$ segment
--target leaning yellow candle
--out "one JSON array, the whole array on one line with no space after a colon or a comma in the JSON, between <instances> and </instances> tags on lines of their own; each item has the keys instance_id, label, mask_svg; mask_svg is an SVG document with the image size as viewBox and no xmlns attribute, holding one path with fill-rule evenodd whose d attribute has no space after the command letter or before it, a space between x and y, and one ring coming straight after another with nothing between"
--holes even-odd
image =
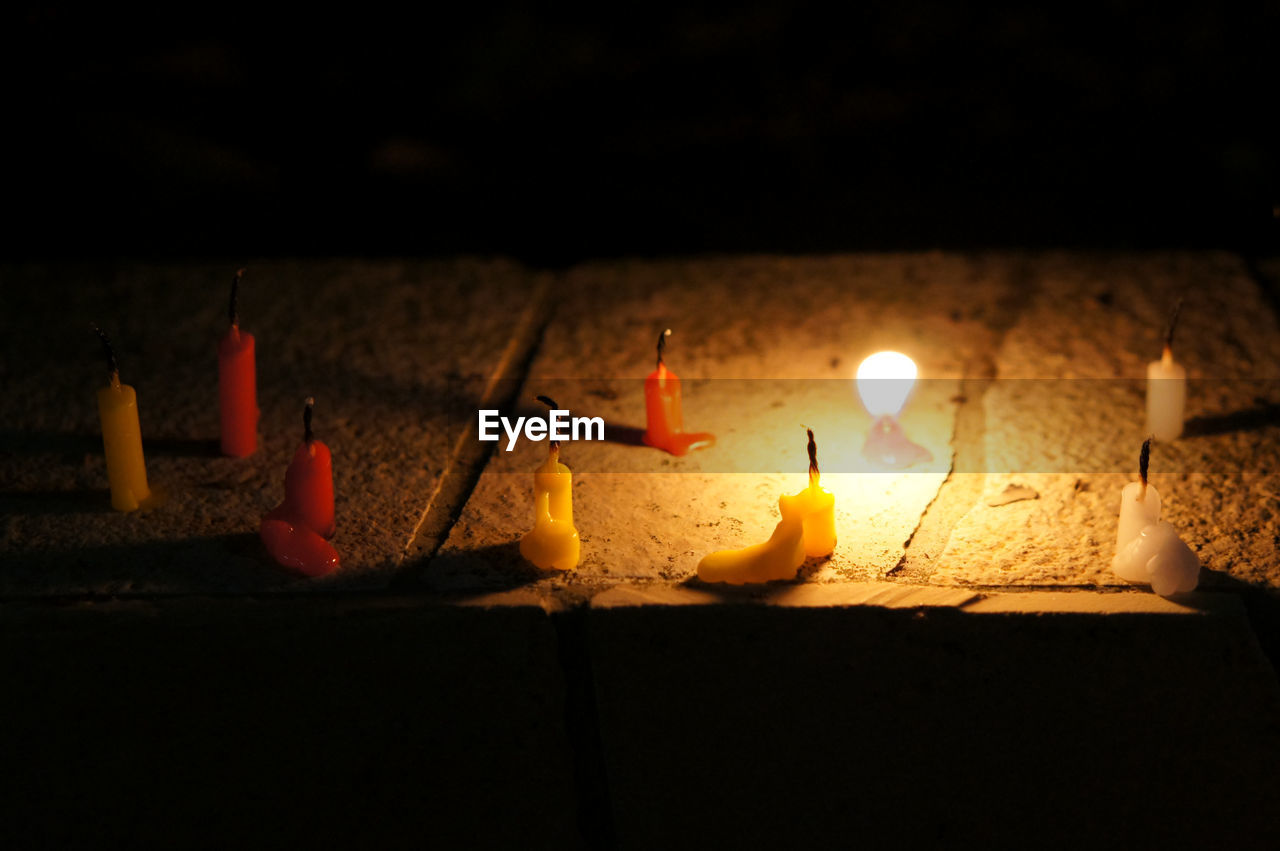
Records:
<instances>
[{"instance_id":1,"label":"leaning yellow candle","mask_svg":"<svg viewBox=\"0 0 1280 851\"><path fill-rule=\"evenodd\" d=\"M703 558L697 568L698 577L705 582L722 582L735 585L793 578L806 557L817 558L831 555L836 543L834 496L821 487L816 455L816 446L812 430L808 430L809 486L795 495L782 495L778 501L782 518L767 542L740 549L715 552Z\"/></svg>"},{"instance_id":2,"label":"leaning yellow candle","mask_svg":"<svg viewBox=\"0 0 1280 851\"><path fill-rule=\"evenodd\" d=\"M535 471L534 482L535 508L535 526L521 539L520 552L523 557L541 569L569 570L576 567L580 556L580 539L573 522L572 489L572 475L570 469L559 461L559 442L551 441L548 459ZM555 403L545 397L537 397L554 410L558 409Z\"/></svg>"},{"instance_id":3,"label":"leaning yellow candle","mask_svg":"<svg viewBox=\"0 0 1280 851\"><path fill-rule=\"evenodd\" d=\"M104 347L108 363L109 385L98 390L98 405L111 495L112 507L120 511L134 511L143 506L152 494L147 483L135 389L121 383L113 349L105 333L95 327Z\"/></svg>"}]
</instances>

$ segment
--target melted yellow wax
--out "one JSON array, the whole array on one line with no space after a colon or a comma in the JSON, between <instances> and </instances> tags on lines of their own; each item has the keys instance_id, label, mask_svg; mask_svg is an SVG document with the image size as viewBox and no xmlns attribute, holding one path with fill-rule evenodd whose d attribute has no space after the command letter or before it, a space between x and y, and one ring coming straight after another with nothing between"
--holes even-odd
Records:
<instances>
[{"instance_id":1,"label":"melted yellow wax","mask_svg":"<svg viewBox=\"0 0 1280 851\"><path fill-rule=\"evenodd\" d=\"M757 583L793 578L806 557L818 558L828 555L834 550L836 539L833 495L820 486L818 473L810 472L810 482L807 488L794 495L782 495L778 501L782 519L767 542L736 550L718 551L703 558L698 565L698 576L702 581L735 584Z\"/></svg>"},{"instance_id":2,"label":"melted yellow wax","mask_svg":"<svg viewBox=\"0 0 1280 851\"><path fill-rule=\"evenodd\" d=\"M560 451L555 447L544 464L535 471L534 489L535 495L535 527L521 539L520 552L523 557L541 569L569 570L576 567L580 556L580 542L578 533L573 523L572 494L572 477L570 469L558 461Z\"/></svg>"}]
</instances>

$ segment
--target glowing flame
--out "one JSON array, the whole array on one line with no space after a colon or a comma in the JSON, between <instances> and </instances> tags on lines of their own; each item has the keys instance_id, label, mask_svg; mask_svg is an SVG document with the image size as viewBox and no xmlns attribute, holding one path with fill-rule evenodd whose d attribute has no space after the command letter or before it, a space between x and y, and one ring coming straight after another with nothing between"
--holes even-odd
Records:
<instances>
[{"instance_id":1,"label":"glowing flame","mask_svg":"<svg viewBox=\"0 0 1280 851\"><path fill-rule=\"evenodd\" d=\"M888 416L896 417L903 407L914 385L918 373L916 365L909 357L898 352L884 351L868 356L859 366L856 373L857 390L866 409L874 417Z\"/></svg>"}]
</instances>

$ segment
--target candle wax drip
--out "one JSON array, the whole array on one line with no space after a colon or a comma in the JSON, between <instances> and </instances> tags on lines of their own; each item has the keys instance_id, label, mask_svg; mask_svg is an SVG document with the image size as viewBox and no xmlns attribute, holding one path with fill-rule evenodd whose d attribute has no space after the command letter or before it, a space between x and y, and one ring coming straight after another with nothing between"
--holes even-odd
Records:
<instances>
[{"instance_id":1,"label":"candle wax drip","mask_svg":"<svg viewBox=\"0 0 1280 851\"><path fill-rule=\"evenodd\" d=\"M909 467L917 463L925 463L933 460L932 453L924 447L912 441L907 437L903 428L896 418L886 415L876 419L869 432L862 451L863 456L875 466L898 469Z\"/></svg>"},{"instance_id":2,"label":"candle wax drip","mask_svg":"<svg viewBox=\"0 0 1280 851\"><path fill-rule=\"evenodd\" d=\"M682 456L694 450L710 447L715 444L715 436L710 433L688 433L684 431L681 386L680 378L659 361L658 367L646 378L644 390L645 394L647 427L642 439L646 445L664 450L676 456Z\"/></svg>"},{"instance_id":3,"label":"candle wax drip","mask_svg":"<svg viewBox=\"0 0 1280 851\"><path fill-rule=\"evenodd\" d=\"M552 569L566 571L576 567L580 556L580 539L573 522L572 499L572 477L570 469L558 461L559 451L553 450L544 463L535 471L534 482L535 506L535 526L522 539L519 546L521 556L542 570Z\"/></svg>"},{"instance_id":4,"label":"candle wax drip","mask_svg":"<svg viewBox=\"0 0 1280 851\"><path fill-rule=\"evenodd\" d=\"M340 567L339 553L324 539L331 538L336 531L332 477L331 453L322 441L311 439L300 444L286 472L284 501L262 518L260 535L270 555L281 565L309 577L322 576Z\"/></svg>"},{"instance_id":5,"label":"candle wax drip","mask_svg":"<svg viewBox=\"0 0 1280 851\"><path fill-rule=\"evenodd\" d=\"M1117 535L1116 554L1112 562L1112 571L1127 582L1151 585L1153 591L1163 596L1194 590L1198 583L1200 563L1198 556L1180 539L1172 525L1161 519L1161 496L1153 485L1131 482L1122 489Z\"/></svg>"},{"instance_id":6,"label":"candle wax drip","mask_svg":"<svg viewBox=\"0 0 1280 851\"><path fill-rule=\"evenodd\" d=\"M810 485L797 494L780 496L779 507L782 518L767 542L736 550L718 551L703 558L697 567L698 578L705 582L721 582L735 585L793 579L806 558L820 558L832 554L836 541L834 510L834 496L820 486L818 474L814 471L810 477Z\"/></svg>"},{"instance_id":7,"label":"candle wax drip","mask_svg":"<svg viewBox=\"0 0 1280 851\"><path fill-rule=\"evenodd\" d=\"M697 565L698 578L705 582L738 585L749 583L761 583L776 580L793 579L805 559L803 513L796 497L783 495L778 502L782 517L768 541L736 550L718 551L704 557Z\"/></svg>"},{"instance_id":8,"label":"candle wax drip","mask_svg":"<svg viewBox=\"0 0 1280 851\"><path fill-rule=\"evenodd\" d=\"M664 450L675 456L682 456L687 454L691 451L710 447L715 445L715 436L710 433L683 433L669 434L657 437L646 431L642 438L643 442L647 445Z\"/></svg>"},{"instance_id":9,"label":"candle wax drip","mask_svg":"<svg viewBox=\"0 0 1280 851\"><path fill-rule=\"evenodd\" d=\"M1179 537L1173 526L1164 520L1144 527L1116 556L1113 562L1113 570L1128 581L1149 582L1153 591L1161 597L1194 590L1198 583L1200 564L1199 558Z\"/></svg>"},{"instance_id":10,"label":"candle wax drip","mask_svg":"<svg viewBox=\"0 0 1280 851\"><path fill-rule=\"evenodd\" d=\"M283 503L264 517L260 529L260 535L269 553L279 564L309 577L321 576L336 570L340 565L339 556L335 548L314 531L298 522Z\"/></svg>"}]
</instances>

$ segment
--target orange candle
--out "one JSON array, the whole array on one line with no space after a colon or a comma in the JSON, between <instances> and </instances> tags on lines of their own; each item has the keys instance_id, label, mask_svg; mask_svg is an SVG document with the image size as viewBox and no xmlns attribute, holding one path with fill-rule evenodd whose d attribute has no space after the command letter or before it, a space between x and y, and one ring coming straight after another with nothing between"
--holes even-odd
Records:
<instances>
[{"instance_id":1,"label":"orange candle","mask_svg":"<svg viewBox=\"0 0 1280 851\"><path fill-rule=\"evenodd\" d=\"M279 564L309 576L321 576L340 567L339 553L324 539L332 537L335 531L331 454L327 446L314 438L311 425L314 399L309 397L304 408L304 441L297 449L285 474L285 501L263 517L260 529L260 535L268 551Z\"/></svg>"},{"instance_id":2,"label":"orange candle","mask_svg":"<svg viewBox=\"0 0 1280 851\"><path fill-rule=\"evenodd\" d=\"M662 449L680 457L692 450L715 445L715 436L709 433L686 433L684 429L680 380L676 374L667 368L663 358L666 339L672 332L668 328L658 337L656 369L645 379L645 392L647 427L643 440L647 445Z\"/></svg>"},{"instance_id":3,"label":"orange candle","mask_svg":"<svg viewBox=\"0 0 1280 851\"><path fill-rule=\"evenodd\" d=\"M229 309L230 328L218 344L221 451L232 458L250 456L256 450L257 428L259 414L256 397L255 341L253 335L242 331L239 326L238 305L238 285L246 270L240 268L233 279Z\"/></svg>"}]
</instances>

